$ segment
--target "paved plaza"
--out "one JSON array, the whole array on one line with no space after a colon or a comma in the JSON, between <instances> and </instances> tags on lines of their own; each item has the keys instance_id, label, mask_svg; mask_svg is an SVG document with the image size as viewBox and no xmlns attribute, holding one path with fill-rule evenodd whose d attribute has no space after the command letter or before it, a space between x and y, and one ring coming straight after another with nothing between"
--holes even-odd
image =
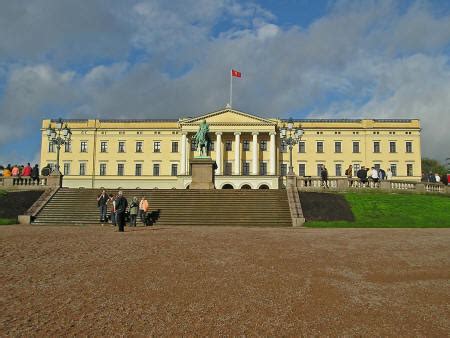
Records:
<instances>
[{"instance_id":1,"label":"paved plaza","mask_svg":"<svg viewBox=\"0 0 450 338\"><path fill-rule=\"evenodd\" d=\"M127 228L125 233L117 233L109 226L6 226L0 227L0 330L1 336L43 336L80 335L102 336L121 335L317 335L448 336L450 328L450 229L322 229L207 227Z\"/></svg>"}]
</instances>

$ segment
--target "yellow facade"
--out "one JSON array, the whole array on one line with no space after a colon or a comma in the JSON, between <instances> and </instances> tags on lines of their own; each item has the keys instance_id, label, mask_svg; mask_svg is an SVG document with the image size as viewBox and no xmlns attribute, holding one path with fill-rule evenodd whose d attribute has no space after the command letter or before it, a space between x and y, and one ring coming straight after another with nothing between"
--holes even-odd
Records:
<instances>
[{"instance_id":1,"label":"yellow facade","mask_svg":"<svg viewBox=\"0 0 450 338\"><path fill-rule=\"evenodd\" d=\"M68 187L155 188L186 188L189 184L189 160L196 155L191 148L191 137L196 132L201 121L205 119L210 127L210 138L215 144L210 156L217 162L216 187L220 188L227 183L237 189L245 185L255 189L264 186L276 189L289 164L289 149L281 146L280 129L288 124L286 120L262 118L232 109L224 109L194 118L171 120L67 120L68 125L72 132L71 148L62 147L60 154L60 169L65 173L63 185ZM330 177L343 176L350 163L355 169L359 166L379 166L384 169L391 168L396 172L395 180L421 180L421 166L420 121L416 119L406 120L294 120L294 126L303 128L302 145L295 145L293 149L293 166L295 175L318 176L318 165L326 165ZM41 166L56 164L56 148L51 149L45 130L50 125L54 128L54 121L43 120L42 127Z\"/></svg>"}]
</instances>

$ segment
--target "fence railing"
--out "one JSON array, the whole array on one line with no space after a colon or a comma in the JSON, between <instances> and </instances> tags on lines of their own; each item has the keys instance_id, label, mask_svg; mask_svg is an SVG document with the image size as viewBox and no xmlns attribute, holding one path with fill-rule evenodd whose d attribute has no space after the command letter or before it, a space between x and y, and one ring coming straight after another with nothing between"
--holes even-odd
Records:
<instances>
[{"instance_id":1,"label":"fence railing","mask_svg":"<svg viewBox=\"0 0 450 338\"><path fill-rule=\"evenodd\" d=\"M24 189L28 189L32 187L40 188L41 187L50 187L59 186L61 180L61 176L56 175L54 176L40 176L39 179L33 179L29 176L12 177L8 177L0 176L0 187L7 188Z\"/></svg>"},{"instance_id":2,"label":"fence railing","mask_svg":"<svg viewBox=\"0 0 450 338\"><path fill-rule=\"evenodd\" d=\"M368 189L384 191L406 191L422 193L445 193L450 194L450 188L442 183L418 182L395 180L384 180L376 182L371 180L362 183L359 179L335 178L330 178L326 183L317 177L296 177L296 185L299 190L305 190L303 191L326 189L348 191L355 191L364 189L368 190Z\"/></svg>"}]
</instances>

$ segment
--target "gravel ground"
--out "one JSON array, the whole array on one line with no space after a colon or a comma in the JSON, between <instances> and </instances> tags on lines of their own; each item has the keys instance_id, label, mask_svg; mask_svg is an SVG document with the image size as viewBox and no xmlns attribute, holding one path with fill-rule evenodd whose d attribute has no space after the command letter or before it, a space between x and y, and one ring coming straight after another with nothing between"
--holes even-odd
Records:
<instances>
[{"instance_id":1,"label":"gravel ground","mask_svg":"<svg viewBox=\"0 0 450 338\"><path fill-rule=\"evenodd\" d=\"M118 233L108 226L71 227L17 226L2 226L0 230L0 336L54 336L71 335L92 336L131 335L135 336L212 335L283 335L436 336L443 337L450 335L450 229L314 229L202 227L154 228L127 228L125 233Z\"/></svg>"}]
</instances>

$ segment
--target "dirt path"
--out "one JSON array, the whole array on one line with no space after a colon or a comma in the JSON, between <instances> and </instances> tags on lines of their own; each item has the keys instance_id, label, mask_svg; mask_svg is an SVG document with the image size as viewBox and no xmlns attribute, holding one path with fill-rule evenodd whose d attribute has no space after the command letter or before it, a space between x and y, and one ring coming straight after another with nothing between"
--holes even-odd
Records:
<instances>
[{"instance_id":1,"label":"dirt path","mask_svg":"<svg viewBox=\"0 0 450 338\"><path fill-rule=\"evenodd\" d=\"M117 233L107 226L74 227L0 226L0 336L123 335L286 335L318 335L449 336L450 329L450 229L287 229L186 227L180 228L137 228L130 232Z\"/></svg>"}]
</instances>

